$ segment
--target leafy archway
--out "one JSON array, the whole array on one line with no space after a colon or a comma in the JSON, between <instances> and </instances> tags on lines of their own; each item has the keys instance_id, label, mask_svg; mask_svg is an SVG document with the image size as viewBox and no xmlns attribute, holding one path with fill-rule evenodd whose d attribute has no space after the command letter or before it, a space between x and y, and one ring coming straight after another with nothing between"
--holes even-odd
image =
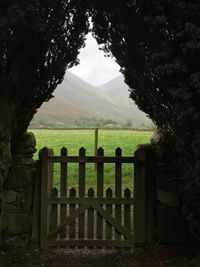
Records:
<instances>
[{"instance_id":1,"label":"leafy archway","mask_svg":"<svg viewBox=\"0 0 200 267\"><path fill-rule=\"evenodd\" d=\"M1 96L0 107L0 233L1 229L3 210L3 184L8 174L11 162L11 150L14 150L15 141L20 134L27 129L28 125L36 111L44 101L48 101L52 97L52 93L56 87L62 80L66 69L78 63L77 56L79 50L84 44L85 36L88 31L88 13L86 7L81 0L41 1L20 1L10 0L8 1L3 1L0 6L0 92Z\"/></svg>"},{"instance_id":2,"label":"leafy archway","mask_svg":"<svg viewBox=\"0 0 200 267\"><path fill-rule=\"evenodd\" d=\"M104 51L115 56L127 83L130 87L131 96L142 110L146 112L159 128L163 131L167 145L173 156L173 160L179 171L180 179L180 191L183 203L183 211L186 218L194 235L200 237L200 212L199 208L200 182L200 137L200 109L199 105L200 101L200 67L199 63L200 57L200 52L199 48L200 40L200 17L198 13L200 4L195 1L131 1L93 1L92 17L93 25L93 33L99 44L104 44Z\"/></svg>"}]
</instances>

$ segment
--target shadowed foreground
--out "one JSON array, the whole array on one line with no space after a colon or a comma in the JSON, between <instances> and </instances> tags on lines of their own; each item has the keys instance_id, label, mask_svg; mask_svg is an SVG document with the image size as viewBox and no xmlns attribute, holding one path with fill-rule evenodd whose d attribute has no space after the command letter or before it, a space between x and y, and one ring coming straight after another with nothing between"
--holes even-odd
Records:
<instances>
[{"instance_id":1,"label":"shadowed foreground","mask_svg":"<svg viewBox=\"0 0 200 267\"><path fill-rule=\"evenodd\" d=\"M200 258L191 258L190 260L186 259L182 253L178 249L172 250L160 250L153 253L137 253L133 254L128 252L123 252L99 250L89 250L81 249L77 250L59 249L48 249L50 250L38 251L40 250L26 251L21 250L13 251L0 251L0 267L35 267L39 266L48 267L113 267L127 267L131 266L138 267L183 267L192 266L196 267L200 266Z\"/></svg>"}]
</instances>

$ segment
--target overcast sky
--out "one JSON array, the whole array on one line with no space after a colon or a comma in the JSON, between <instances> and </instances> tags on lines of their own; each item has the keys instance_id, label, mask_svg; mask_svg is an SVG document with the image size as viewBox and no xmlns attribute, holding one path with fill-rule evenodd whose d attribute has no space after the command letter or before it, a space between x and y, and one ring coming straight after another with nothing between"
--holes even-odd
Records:
<instances>
[{"instance_id":1,"label":"overcast sky","mask_svg":"<svg viewBox=\"0 0 200 267\"><path fill-rule=\"evenodd\" d=\"M77 66L70 69L68 70L78 76L82 79L92 84L93 85L98 86L103 84L107 82L120 75L119 69L120 69L119 65L116 63L114 58L108 58L104 56L104 52L99 50L98 47L96 40L93 38L91 34L88 34L86 42L86 46L83 49L82 48L78 57L80 60L80 64Z\"/></svg>"}]
</instances>

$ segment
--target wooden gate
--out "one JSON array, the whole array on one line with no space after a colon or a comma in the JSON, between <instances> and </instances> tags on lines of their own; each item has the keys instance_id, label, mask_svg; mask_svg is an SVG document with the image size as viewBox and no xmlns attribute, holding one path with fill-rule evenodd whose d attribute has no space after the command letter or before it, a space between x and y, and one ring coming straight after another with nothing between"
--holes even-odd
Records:
<instances>
[{"instance_id":1,"label":"wooden gate","mask_svg":"<svg viewBox=\"0 0 200 267\"><path fill-rule=\"evenodd\" d=\"M127 163L134 165L137 160L133 157L126 157L122 156L122 150L118 147L114 157L104 156L104 150L100 147L96 156L86 156L85 149L81 148L79 151L79 156L68 156L66 148L61 149L61 156L54 156L51 149L45 148L40 151L41 173L41 218L40 237L41 249L50 246L63 246L73 248L73 247L86 248L107 248L118 247L131 248L134 246L133 223L133 217L134 203L133 192L128 188L122 191L122 184L123 180L122 173L122 164ZM78 173L79 179L78 190L73 187L69 190L67 188L67 177L68 163L78 163ZM114 163L115 167L115 184L114 188L108 188L104 191L104 163ZM91 187L86 190L85 177L86 179L86 163L93 163L96 170L96 191ZM59 163L60 167L60 189L53 187L53 169L54 163ZM141 226L145 223L141 221ZM140 213L140 219L143 218ZM133 174L131 178L133 180Z\"/></svg>"}]
</instances>

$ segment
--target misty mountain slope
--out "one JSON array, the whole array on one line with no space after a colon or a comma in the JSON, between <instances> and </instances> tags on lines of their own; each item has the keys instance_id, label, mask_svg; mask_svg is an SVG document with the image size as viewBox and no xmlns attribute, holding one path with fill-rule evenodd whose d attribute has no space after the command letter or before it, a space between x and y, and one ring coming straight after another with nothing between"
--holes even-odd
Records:
<instances>
[{"instance_id":1,"label":"misty mountain slope","mask_svg":"<svg viewBox=\"0 0 200 267\"><path fill-rule=\"evenodd\" d=\"M143 124L142 123L148 126L152 125L152 121L148 118L146 114L140 110L132 99L130 99L129 94L130 94L128 85L124 82L124 79L122 75L120 75L107 83L97 88L112 102L112 103L116 105L121 109L128 114L131 114L133 122L137 124Z\"/></svg>"},{"instance_id":2,"label":"misty mountain slope","mask_svg":"<svg viewBox=\"0 0 200 267\"><path fill-rule=\"evenodd\" d=\"M129 94L128 89L130 88L125 84L124 79L122 75L121 75L104 84L99 87L98 87L101 91L103 93L108 97L111 97L114 101L115 102L123 96L125 95L128 96Z\"/></svg>"},{"instance_id":3,"label":"misty mountain slope","mask_svg":"<svg viewBox=\"0 0 200 267\"><path fill-rule=\"evenodd\" d=\"M53 94L55 97L44 103L35 116L31 124L35 126L44 127L42 126L59 127L72 127L76 126L76 121L86 120L86 124L93 120L112 120L121 125L126 124L127 120L131 120L137 128L145 122L134 119L133 113L129 107L133 102L126 99L126 89L123 85L114 89L115 88L114 82L111 81L111 89L108 86L97 88L89 84L70 72L67 72L66 76L61 85L59 85ZM111 91L115 92L114 98ZM139 108L133 105L136 110ZM144 125L148 127L148 123ZM123 106L121 102L124 102ZM128 103L127 107L126 101Z\"/></svg>"},{"instance_id":4,"label":"misty mountain slope","mask_svg":"<svg viewBox=\"0 0 200 267\"><path fill-rule=\"evenodd\" d=\"M105 117L110 116L108 117L123 119L127 116L122 110L120 111L117 106L112 103L95 87L85 82L73 74L68 72L66 78L60 86L59 85L54 94L57 99L65 100L82 109L83 112L92 114L96 116Z\"/></svg>"}]
</instances>

